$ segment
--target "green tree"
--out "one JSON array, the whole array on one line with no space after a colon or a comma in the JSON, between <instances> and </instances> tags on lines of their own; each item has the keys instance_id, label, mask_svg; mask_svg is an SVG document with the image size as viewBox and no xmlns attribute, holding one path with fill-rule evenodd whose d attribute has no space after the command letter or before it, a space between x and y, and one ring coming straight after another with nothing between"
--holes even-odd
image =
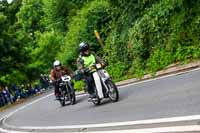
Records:
<instances>
[{"instance_id":1,"label":"green tree","mask_svg":"<svg viewBox=\"0 0 200 133\"><path fill-rule=\"evenodd\" d=\"M34 49L32 49L31 54L32 60L33 62L27 67L29 68L34 72L32 76L31 72L29 75L31 75L32 78L39 78L37 77L41 74L39 73L49 73L49 71L52 66L53 61L56 59L56 55L59 51L61 44L62 46L64 42L62 34L52 31L51 32L39 33L36 34L37 44L38 42L38 47Z\"/></svg>"},{"instance_id":2,"label":"green tree","mask_svg":"<svg viewBox=\"0 0 200 133\"><path fill-rule=\"evenodd\" d=\"M16 20L16 13L19 9L20 5L20 1L16 0L11 3L13 4L9 4L5 1L2 1L0 8L1 11L0 16L0 24L1 28L0 35L0 60L1 63L0 72L1 79L0 80L4 82L11 82L13 81L6 80L13 76L14 71L17 71L17 73L23 72L25 67L26 61L28 58L25 47L24 46L18 39L17 34L15 31L17 30L17 28L15 24ZM16 78L21 75L15 75L16 79L20 80L20 78Z\"/></svg>"},{"instance_id":3,"label":"green tree","mask_svg":"<svg viewBox=\"0 0 200 133\"><path fill-rule=\"evenodd\" d=\"M30 34L32 37L34 33L36 31L43 31L44 27L42 27L41 23L41 19L44 14L44 12L42 8L43 4L42 0L23 0L22 3L22 5L19 12L17 14L18 19L18 23L22 26L22 28L25 32Z\"/></svg>"},{"instance_id":4,"label":"green tree","mask_svg":"<svg viewBox=\"0 0 200 133\"><path fill-rule=\"evenodd\" d=\"M72 67L75 67L75 61L79 53L77 52L79 43L83 41L87 41L92 47L96 47L93 45L97 44L97 42L94 35L94 30L97 28L101 28L98 30L100 30L104 31L102 29L109 20L108 16L107 15L109 11L109 3L105 1L101 1L95 0L86 5L81 8L81 10L78 10L76 15L71 18L71 22L69 24L69 29L67 32L65 39L65 44L61 46L60 53L58 53L58 58L67 64Z\"/></svg>"},{"instance_id":5,"label":"green tree","mask_svg":"<svg viewBox=\"0 0 200 133\"><path fill-rule=\"evenodd\" d=\"M44 17L42 19L42 23L45 27L46 30L52 30L60 32L65 32L67 30L67 26L69 22L71 16L75 14L76 7L74 3L73 3L69 0L43 0L44 5L43 7L44 13Z\"/></svg>"}]
</instances>

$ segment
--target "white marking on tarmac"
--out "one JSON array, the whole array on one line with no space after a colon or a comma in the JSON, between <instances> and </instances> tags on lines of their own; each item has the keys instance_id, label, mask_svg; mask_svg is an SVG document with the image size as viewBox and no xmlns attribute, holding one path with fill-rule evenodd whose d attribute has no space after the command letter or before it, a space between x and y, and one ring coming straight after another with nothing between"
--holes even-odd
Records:
<instances>
[{"instance_id":1,"label":"white marking on tarmac","mask_svg":"<svg viewBox=\"0 0 200 133\"><path fill-rule=\"evenodd\" d=\"M49 94L32 102L25 105L19 108L12 112L7 115L6 114L3 118L7 117L5 118L7 118L19 111L24 109L31 105L40 101L54 94L52 93L50 94Z\"/></svg>"},{"instance_id":2,"label":"white marking on tarmac","mask_svg":"<svg viewBox=\"0 0 200 133\"><path fill-rule=\"evenodd\" d=\"M192 115L190 116L174 117L167 118L153 119L144 120L134 121L117 122L110 123L94 124L78 125L61 126L47 126L43 127L35 126L25 126L19 127L22 129L48 129L46 130L51 129L68 129L85 128L95 128L110 127L121 126L138 125L155 124L160 124L170 122L174 122L189 121L200 120L200 115Z\"/></svg>"},{"instance_id":3,"label":"white marking on tarmac","mask_svg":"<svg viewBox=\"0 0 200 133\"><path fill-rule=\"evenodd\" d=\"M0 128L0 132L3 133L29 133L31 132L26 132L18 131L8 130Z\"/></svg>"},{"instance_id":4,"label":"white marking on tarmac","mask_svg":"<svg viewBox=\"0 0 200 133\"><path fill-rule=\"evenodd\" d=\"M166 133L173 132L193 132L200 131L200 126L198 125L193 125L189 126L181 126L167 127L153 128L137 129L123 130L113 131L115 130L109 131L104 131L88 132L89 133L164 133L168 132Z\"/></svg>"},{"instance_id":5,"label":"white marking on tarmac","mask_svg":"<svg viewBox=\"0 0 200 133\"><path fill-rule=\"evenodd\" d=\"M122 88L134 85L143 83L152 81L165 78L175 76L177 75L186 73L195 71L200 70L200 68L196 68L198 69L189 70L191 71L181 72L177 73L164 76L158 77L159 78L150 79L142 81L135 83L133 83L119 87L120 88ZM34 101L19 108L12 112L7 115L3 116L0 120L4 119L4 123L6 119L14 114L19 111L24 109L29 106L42 100L54 94L52 93L48 95L38 99ZM122 124L122 125L124 124L128 124L132 123L133 124L138 122L140 121L131 121L127 122L117 122L113 123L99 124L93 124L89 125L92 127L96 127L100 126L100 127L104 126L105 127L112 126L116 126ZM88 125L73 125L71 126L62 126L46 127L21 127L24 128L32 128L37 129L35 128L40 129L53 129L57 128L58 129L62 129L63 127L66 128L70 128L72 127L77 128L81 127L81 128L86 126L90 126ZM175 118L181 118L191 120L195 120L199 119L200 115L196 115L194 116L185 116L185 118L183 117L174 117L176 120L181 121ZM163 118L163 120L170 119L171 119L172 122L173 120L173 118ZM0 128L0 131L4 131L2 130L9 131L2 128ZM147 121L151 122L148 120L145 120L142 122L146 123L144 122L146 121L148 125L148 123ZM158 119L154 119L154 123L156 120L160 120ZM85 94L81 95L79 96L84 96ZM21 133L26 133L24 132L18 132ZM15 131L13 131L16 133L19 133ZM191 117L195 117L196 118L191 118ZM189 119L190 118L192 119ZM199 129L199 126L198 127Z\"/></svg>"},{"instance_id":6,"label":"white marking on tarmac","mask_svg":"<svg viewBox=\"0 0 200 133\"><path fill-rule=\"evenodd\" d=\"M196 68L198 69L189 70L191 71L177 73L164 76L152 79L150 79L142 81L135 83L133 83L119 87L120 88L122 88L138 84L141 84L146 82L150 82L156 80L165 78L170 77L181 74L195 71L200 70L200 68ZM53 95L53 93L50 94L45 96L34 101L19 108L12 112L7 115L6 115L0 119L7 117L7 118L14 114L15 113L26 108L27 107L44 99L48 97ZM87 94L82 94L84 95L79 95L82 96Z\"/></svg>"},{"instance_id":7,"label":"white marking on tarmac","mask_svg":"<svg viewBox=\"0 0 200 133\"><path fill-rule=\"evenodd\" d=\"M55 93L50 93L52 94L49 94L32 102L25 105L19 108L12 112L7 115L6 115L0 119L4 118L7 118L11 116L17 112L26 108L29 106L31 106L33 104L43 100L53 95ZM87 94L82 94L84 95L75 96L78 97L84 96Z\"/></svg>"},{"instance_id":8,"label":"white marking on tarmac","mask_svg":"<svg viewBox=\"0 0 200 133\"><path fill-rule=\"evenodd\" d=\"M164 133L168 132L166 133L174 132L172 133L177 132L195 132L200 131L200 126L198 125L192 125L188 126L181 126L165 127L151 128L137 129L121 130L104 131L88 131L88 133L123 133L121 132L126 133ZM1 132L6 133L29 133L31 132L20 131L16 131L10 130L0 129ZM78 132L76 133L80 133L82 132ZM45 133L44 131L43 133ZM85 133L84 131L83 133Z\"/></svg>"}]
</instances>

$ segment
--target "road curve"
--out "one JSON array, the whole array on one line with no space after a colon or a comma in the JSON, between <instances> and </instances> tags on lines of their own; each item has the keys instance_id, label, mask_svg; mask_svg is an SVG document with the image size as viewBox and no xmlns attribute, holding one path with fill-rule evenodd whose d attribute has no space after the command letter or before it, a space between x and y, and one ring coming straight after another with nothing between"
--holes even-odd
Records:
<instances>
[{"instance_id":1,"label":"road curve","mask_svg":"<svg viewBox=\"0 0 200 133\"><path fill-rule=\"evenodd\" d=\"M101 106L95 106L91 103L87 102L87 95L77 96L77 104L73 105L68 105L62 108L59 103L55 99L53 95L49 95L49 96L13 114L4 121L7 126L16 127L55 127L66 126L86 125L108 123L124 122L129 121L138 121L150 119L156 119L176 117L187 116L200 115L200 90L200 70L198 70L178 75L172 76L137 84L130 85L119 89L120 96L120 100L116 103L112 103L105 100ZM191 121L192 124L197 123L200 121L198 119ZM125 126L120 128L125 128L133 128L134 127ZM184 125L185 123L181 121L180 125ZM145 127L142 124L141 127ZM164 124L171 125L166 123Z\"/></svg>"}]
</instances>

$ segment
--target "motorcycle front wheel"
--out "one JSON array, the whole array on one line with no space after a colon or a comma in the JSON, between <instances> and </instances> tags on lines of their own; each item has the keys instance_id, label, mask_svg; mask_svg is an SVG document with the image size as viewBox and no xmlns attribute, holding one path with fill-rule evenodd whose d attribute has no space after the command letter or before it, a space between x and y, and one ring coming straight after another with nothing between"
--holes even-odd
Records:
<instances>
[{"instance_id":1,"label":"motorcycle front wheel","mask_svg":"<svg viewBox=\"0 0 200 133\"><path fill-rule=\"evenodd\" d=\"M61 97L63 98L59 100L61 105L61 106L65 106L65 97Z\"/></svg>"},{"instance_id":2,"label":"motorcycle front wheel","mask_svg":"<svg viewBox=\"0 0 200 133\"><path fill-rule=\"evenodd\" d=\"M108 80L107 79L106 84L108 88L108 96L112 102L117 102L119 99L119 94L117 86L110 80Z\"/></svg>"},{"instance_id":3,"label":"motorcycle front wheel","mask_svg":"<svg viewBox=\"0 0 200 133\"><path fill-rule=\"evenodd\" d=\"M69 86L69 90L70 90L68 94L68 97L70 101L70 104L73 105L76 103L76 99L75 92L72 86L70 84Z\"/></svg>"}]
</instances>

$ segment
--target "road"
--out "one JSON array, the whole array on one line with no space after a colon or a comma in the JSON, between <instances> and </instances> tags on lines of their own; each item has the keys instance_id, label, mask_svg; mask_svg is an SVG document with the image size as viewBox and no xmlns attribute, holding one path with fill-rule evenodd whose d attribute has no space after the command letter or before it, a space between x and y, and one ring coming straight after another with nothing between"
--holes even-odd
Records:
<instances>
[{"instance_id":1,"label":"road","mask_svg":"<svg viewBox=\"0 0 200 133\"><path fill-rule=\"evenodd\" d=\"M23 108L14 113L4 120L5 124L9 127L21 130L22 128L26 129L35 129L35 131L58 132L65 131L63 132L72 131L110 131L125 130L154 129L162 128L166 131L171 127L174 129L179 128L182 130L187 127L184 131L189 128L194 129L199 129L194 131L200 131L199 124L200 120L200 70L194 71L158 79L125 86L119 89L120 97L119 102L115 103L112 103L106 100L99 106L95 106L91 103L87 102L87 95L83 95L77 96L77 104L73 105L66 105L65 107L61 107L59 103L55 99L53 95L49 95L40 99L34 103ZM24 130L29 131L31 130Z\"/></svg>"}]
</instances>

